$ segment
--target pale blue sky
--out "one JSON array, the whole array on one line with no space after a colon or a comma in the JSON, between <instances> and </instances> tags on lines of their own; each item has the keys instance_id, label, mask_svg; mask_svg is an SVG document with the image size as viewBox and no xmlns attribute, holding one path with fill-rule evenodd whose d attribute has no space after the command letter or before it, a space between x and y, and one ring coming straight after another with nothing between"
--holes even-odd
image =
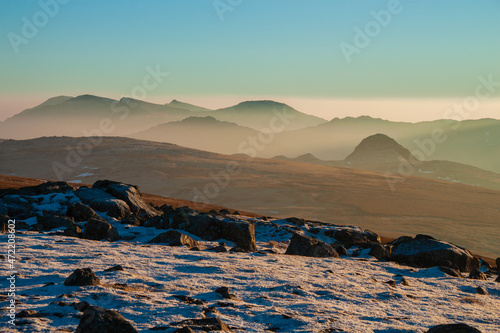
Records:
<instances>
[{"instance_id":1,"label":"pale blue sky","mask_svg":"<svg viewBox=\"0 0 500 333\"><path fill-rule=\"evenodd\" d=\"M61 95L95 94L117 98L131 93L147 74L146 67L158 67L171 74L158 87L148 93L148 99L192 98L227 96L274 96L313 99L372 98L415 98L464 97L474 92L478 76L492 75L500 82L500 0L400 0L400 14L393 14L390 23L374 36L369 44L347 62L339 46L342 42L353 44L356 26L361 28L374 19L370 11L386 10L390 1L369 0L243 0L220 18L211 0L139 0L135 1L85 0L70 0L59 8L27 43L18 45L17 54L9 39L15 34L22 37L23 16L33 23L33 16L43 10L40 3L52 3L57 0L28 1L0 1L0 96L4 102L0 104L0 120L32 99ZM237 0L221 0L217 3L238 3ZM500 97L500 89L494 93Z\"/></svg>"}]
</instances>

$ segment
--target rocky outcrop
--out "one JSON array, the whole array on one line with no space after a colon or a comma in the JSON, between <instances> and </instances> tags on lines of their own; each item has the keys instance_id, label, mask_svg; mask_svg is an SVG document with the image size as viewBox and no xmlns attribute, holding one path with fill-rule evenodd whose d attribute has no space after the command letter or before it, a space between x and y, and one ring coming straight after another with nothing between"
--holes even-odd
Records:
<instances>
[{"instance_id":1,"label":"rocky outcrop","mask_svg":"<svg viewBox=\"0 0 500 333\"><path fill-rule=\"evenodd\" d=\"M171 246L181 246L185 245L191 248L198 245L196 241L187 235L183 234L176 230L170 230L157 236L148 243L159 243Z\"/></svg>"},{"instance_id":2,"label":"rocky outcrop","mask_svg":"<svg viewBox=\"0 0 500 333\"><path fill-rule=\"evenodd\" d=\"M203 318L201 319L190 319L184 320L180 322L175 322L171 324L174 326L182 326L197 330L206 331L206 332L213 331L221 331L230 332L229 327L221 320L217 318Z\"/></svg>"},{"instance_id":3,"label":"rocky outcrop","mask_svg":"<svg viewBox=\"0 0 500 333\"><path fill-rule=\"evenodd\" d=\"M469 272L474 268L479 268L480 263L478 258L476 258L467 250L446 242L439 241L430 236L422 235L417 235L415 238L404 236L397 239L390 244L393 245L390 260L403 264L413 266L426 268L427 267L442 266L454 268L464 272Z\"/></svg>"},{"instance_id":4,"label":"rocky outcrop","mask_svg":"<svg viewBox=\"0 0 500 333\"><path fill-rule=\"evenodd\" d=\"M69 286L81 286L98 285L100 284L100 280L90 268L85 268L81 269L77 269L64 281L64 285Z\"/></svg>"},{"instance_id":5,"label":"rocky outcrop","mask_svg":"<svg viewBox=\"0 0 500 333\"><path fill-rule=\"evenodd\" d=\"M315 257L339 257L338 253L328 244L311 237L306 236L295 233L292 237L289 245L286 251L286 254L293 255L297 255Z\"/></svg>"},{"instance_id":6,"label":"rocky outcrop","mask_svg":"<svg viewBox=\"0 0 500 333\"><path fill-rule=\"evenodd\" d=\"M110 194L100 189L83 187L78 189L75 193L81 201L97 211L106 213L110 216L119 219L121 219L130 214L130 209L128 205L122 200L116 198Z\"/></svg>"},{"instance_id":7,"label":"rocky outcrop","mask_svg":"<svg viewBox=\"0 0 500 333\"><path fill-rule=\"evenodd\" d=\"M329 230L325 231L325 235L333 238L337 241L342 243L348 246L348 247L354 244L370 242L375 242L380 243L380 238L377 234L370 231L357 228L345 228L338 230Z\"/></svg>"},{"instance_id":8,"label":"rocky outcrop","mask_svg":"<svg viewBox=\"0 0 500 333\"><path fill-rule=\"evenodd\" d=\"M244 221L231 220L207 215L195 215L195 213L189 212L189 215L183 211L176 210L176 211L163 214L161 217L155 217L145 222L145 226L153 226L165 228L180 229L209 241L220 239L224 239L232 241L237 244L237 246L246 251L256 251L255 234L255 224Z\"/></svg>"},{"instance_id":9,"label":"rocky outcrop","mask_svg":"<svg viewBox=\"0 0 500 333\"><path fill-rule=\"evenodd\" d=\"M127 333L138 333L137 329L118 312L101 308L97 306L89 306L84 312L75 333L91 333L104 332Z\"/></svg>"},{"instance_id":10,"label":"rocky outcrop","mask_svg":"<svg viewBox=\"0 0 500 333\"><path fill-rule=\"evenodd\" d=\"M92 240L100 240L104 239L111 242L119 239L119 235L117 229L113 226L105 221L101 219L97 219L91 218L87 223L84 230L82 234L82 238Z\"/></svg>"},{"instance_id":11,"label":"rocky outcrop","mask_svg":"<svg viewBox=\"0 0 500 333\"><path fill-rule=\"evenodd\" d=\"M101 189L105 191L115 197L122 200L127 203L130 209L133 213L137 215L141 218L145 220L161 214L161 213L150 205L144 202L141 194L138 187L136 186L121 183L107 180L101 180L93 183L93 188Z\"/></svg>"}]
</instances>

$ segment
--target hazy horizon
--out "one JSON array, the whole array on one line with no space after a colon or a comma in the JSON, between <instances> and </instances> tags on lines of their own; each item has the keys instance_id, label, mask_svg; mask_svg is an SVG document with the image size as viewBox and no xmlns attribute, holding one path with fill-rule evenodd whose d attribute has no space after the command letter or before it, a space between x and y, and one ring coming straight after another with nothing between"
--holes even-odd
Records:
<instances>
[{"instance_id":1,"label":"hazy horizon","mask_svg":"<svg viewBox=\"0 0 500 333\"><path fill-rule=\"evenodd\" d=\"M170 103L173 99L213 110L232 106L245 101L260 100L271 100L284 103L303 113L313 115L328 120L336 118L367 116L391 121L404 122L411 122L430 121L442 119L466 120L487 118L500 119L500 98L493 98L484 102L466 118L447 116L447 110L452 109L454 105L464 103L461 98L434 98L430 99L416 98L385 99L381 98L361 99L314 99L279 96L274 97L266 96L208 96L200 97L176 96L140 99L148 102L159 104ZM5 120L27 109L37 106L55 96L34 96L22 99L18 97L4 98L0 101L0 122ZM97 96L118 99L130 96L109 96L96 94ZM70 95L76 97L83 94ZM404 109L408 112L400 112Z\"/></svg>"},{"instance_id":2,"label":"hazy horizon","mask_svg":"<svg viewBox=\"0 0 500 333\"><path fill-rule=\"evenodd\" d=\"M490 76L494 85L480 91L488 96L466 119L497 117L500 103L500 65L500 22L496 14L500 11L500 2L491 0L482 2L462 1L352 1L233 1L221 7L221 1L172 1L124 2L117 6L111 1L74 1L52 2L49 7L37 1L0 2L0 64L3 76L0 80L0 120L59 95L78 95L87 93L114 98L133 96L143 100L163 103L176 99L212 108L225 107L249 99L271 99L286 103L303 112L326 118L366 115L397 121L415 121L439 119L448 108L475 94L479 84ZM114 19L110 25L110 12Z\"/></svg>"}]
</instances>

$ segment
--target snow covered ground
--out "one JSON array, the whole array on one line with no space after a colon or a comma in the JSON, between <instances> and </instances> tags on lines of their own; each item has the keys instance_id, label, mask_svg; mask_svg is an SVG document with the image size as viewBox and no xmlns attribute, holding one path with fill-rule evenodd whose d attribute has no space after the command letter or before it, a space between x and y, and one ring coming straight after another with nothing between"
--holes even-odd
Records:
<instances>
[{"instance_id":1,"label":"snow covered ground","mask_svg":"<svg viewBox=\"0 0 500 333\"><path fill-rule=\"evenodd\" d=\"M216 316L230 326L234 332L425 332L432 326L445 323L464 322L484 332L500 332L500 283L449 277L436 268L416 269L389 262L381 262L370 257L314 258L284 255L287 237L275 235L271 246L263 223L258 224L256 232L259 250L273 249L278 253L217 253L210 251L192 251L185 247L171 247L145 243L166 230L139 227L131 228L114 222L119 229L119 234L131 240L114 242L94 241L26 231L18 232L16 252L19 259L15 264L19 274L17 281L17 311L34 310L44 315L38 318L16 318L19 325L14 329L9 328L4 310L0 324L1 332L72 332L78 326L80 313L70 304L86 301L91 304L118 311L141 332L175 331L170 324L184 319ZM68 287L62 283L75 269L89 267L99 276L102 284L98 286ZM226 285L236 299L224 299L213 290ZM187 304L173 295L187 295L203 301L205 305ZM123 265L124 271L104 272L115 265ZM489 295L479 295L475 289L480 286L487 290ZM7 249L6 235L1 235L2 248ZM3 296L0 305L3 309L8 304ZM401 283L403 277L409 282L408 287ZM385 282L395 280L395 287ZM213 305L216 311L206 311Z\"/></svg>"}]
</instances>

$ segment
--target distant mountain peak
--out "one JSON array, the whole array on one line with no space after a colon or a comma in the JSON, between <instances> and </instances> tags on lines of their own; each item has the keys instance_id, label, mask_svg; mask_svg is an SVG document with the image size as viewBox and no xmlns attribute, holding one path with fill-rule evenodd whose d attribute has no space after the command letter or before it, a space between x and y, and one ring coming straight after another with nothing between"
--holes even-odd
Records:
<instances>
[{"instance_id":1,"label":"distant mountain peak","mask_svg":"<svg viewBox=\"0 0 500 333\"><path fill-rule=\"evenodd\" d=\"M260 108L279 107L284 107L291 108L291 107L283 103L277 102L270 100L257 100L253 101L244 101L232 107L235 108Z\"/></svg>"},{"instance_id":2,"label":"distant mountain peak","mask_svg":"<svg viewBox=\"0 0 500 333\"><path fill-rule=\"evenodd\" d=\"M379 134L372 135L362 140L361 142L345 160L352 163L371 163L375 161L381 161L388 162L401 161L401 159L409 160L411 158L417 159L411 154L410 151L385 134L377 133Z\"/></svg>"}]
</instances>

